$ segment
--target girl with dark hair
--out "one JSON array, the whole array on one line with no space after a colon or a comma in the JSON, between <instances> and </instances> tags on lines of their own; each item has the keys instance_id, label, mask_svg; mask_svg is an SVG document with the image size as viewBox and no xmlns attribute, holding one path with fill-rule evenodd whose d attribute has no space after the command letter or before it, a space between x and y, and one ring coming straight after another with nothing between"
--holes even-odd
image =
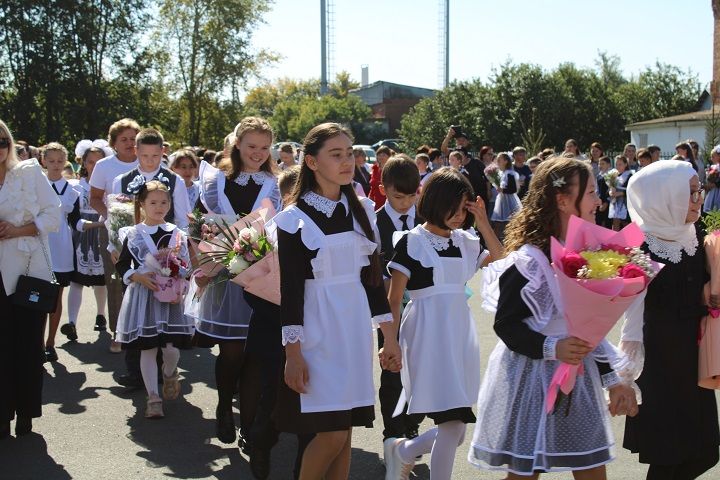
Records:
<instances>
[{"instance_id":1,"label":"girl with dark hair","mask_svg":"<svg viewBox=\"0 0 720 480\"><path fill-rule=\"evenodd\" d=\"M387 267L392 276L389 299L397 324L400 320L404 293L407 288L411 300L403 312L399 338L403 354L402 378L408 414L429 416L437 426L413 439L395 438L386 457L386 479L407 479L417 456L431 452L430 470L433 480L451 479L456 448L464 441L466 424L476 422L471 407L476 401L480 380L480 352L477 336L465 293L465 285L482 266L501 257L503 250L489 223L481 196L475 197L472 186L465 176L451 168L441 168L429 178L418 204L418 214L427 221L407 232L397 232L394 256ZM491 251L484 250L477 235L465 230L475 224Z\"/></svg>"},{"instance_id":2,"label":"girl with dark hair","mask_svg":"<svg viewBox=\"0 0 720 480\"><path fill-rule=\"evenodd\" d=\"M513 168L511 159L509 155L505 153L500 153L495 160L500 171L500 184L496 189L498 193L495 201L491 217L497 237L501 239L504 237L504 231L507 224L511 218L521 207L521 202L517 192L519 188L520 176Z\"/></svg>"},{"instance_id":3,"label":"girl with dark hair","mask_svg":"<svg viewBox=\"0 0 720 480\"><path fill-rule=\"evenodd\" d=\"M215 374L218 391L218 404L216 410L216 430L218 439L225 444L234 442L237 434L233 415L232 404L234 393L239 386L241 421L240 447L245 447L247 433L255 419L260 382L247 380L254 372L246 364L246 340L248 336L252 311L244 297L242 287L231 281L215 282L196 276L195 283L200 287L207 287L198 301L192 300L194 294L192 285L187 297L186 314L194 318L196 326L195 341L197 346L210 348L219 344L219 354L216 361ZM229 155L221 161L219 169L206 162L200 164L200 196L201 210L234 218L246 215L260 208L264 199L269 199L277 210L280 206L280 195L270 150L273 139L273 130L266 120L256 117L245 117L235 128Z\"/></svg>"},{"instance_id":4,"label":"girl with dark hair","mask_svg":"<svg viewBox=\"0 0 720 480\"><path fill-rule=\"evenodd\" d=\"M180 394L179 374L177 368L180 356L179 349L190 349L194 326L192 320L183 314L183 304L161 302L153 295L159 288L155 280L155 274L145 265L147 256L157 255L159 250L166 248L177 249L177 256L187 267L180 266L178 273L179 278L188 277L190 261L186 234L175 225L166 222L165 217L170 209L172 197L167 185L152 179L141 187L135 198L135 226L122 228L120 235L124 237L122 249L115 267L117 272L127 286L118 317L116 339L127 348L140 349L140 369L148 396L145 411L145 418L155 419L164 417L162 400L175 400ZM159 348L162 353L162 374L163 378L162 399L159 394L157 357Z\"/></svg>"},{"instance_id":5,"label":"girl with dark hair","mask_svg":"<svg viewBox=\"0 0 720 480\"><path fill-rule=\"evenodd\" d=\"M374 206L370 200L357 197L351 184L354 172L351 133L338 124L326 122L311 129L304 141L304 161L289 207L275 217L281 277L281 297L282 342L285 347L285 374L279 390L275 417L279 430L303 435L316 434L304 451L299 479L349 478L352 428L356 426L371 427L374 419L375 389L373 383L373 322L382 329L386 341L380 356L384 368L398 372L400 365L397 326L390 311L382 281L378 251L379 236L373 227L375 220Z\"/></svg>"},{"instance_id":6,"label":"girl with dark hair","mask_svg":"<svg viewBox=\"0 0 720 480\"><path fill-rule=\"evenodd\" d=\"M79 195L79 208L80 220L77 224L72 226L75 230L73 235L75 267L72 276L68 296L68 323L63 325L60 330L71 342L78 339L76 325L82 301L83 287L92 287L97 307L94 330L100 332L105 331L107 322L105 316L107 293L102 255L100 243L100 229L105 228L104 223L100 221L100 215L90 205L90 187L88 180L92 174L96 163L107 156L107 152L99 147L91 146L81 153L80 180L73 186Z\"/></svg>"},{"instance_id":7,"label":"girl with dark hair","mask_svg":"<svg viewBox=\"0 0 720 480\"><path fill-rule=\"evenodd\" d=\"M570 217L575 215L594 223L596 209L600 205L594 176L585 162L567 157L541 162L537 169L522 208L511 220L506 230L505 247L510 252L505 259L492 263L483 273L483 308L495 314L494 329L500 340L491 355L478 397L477 420L469 455L469 461L479 468L507 471L507 479L537 479L541 472L572 470L576 479L600 480L606 478L604 465L612 461L613 439L603 387L609 390L611 414L635 414L637 410L633 388L622 383L613 369L621 364L616 349L604 339L593 351L587 342L569 335L559 299L559 286L549 261L551 236L564 241ZM554 414L545 413L546 391L560 361L574 365L583 364L585 373L578 377L571 396L562 397L556 405Z\"/></svg>"}]
</instances>

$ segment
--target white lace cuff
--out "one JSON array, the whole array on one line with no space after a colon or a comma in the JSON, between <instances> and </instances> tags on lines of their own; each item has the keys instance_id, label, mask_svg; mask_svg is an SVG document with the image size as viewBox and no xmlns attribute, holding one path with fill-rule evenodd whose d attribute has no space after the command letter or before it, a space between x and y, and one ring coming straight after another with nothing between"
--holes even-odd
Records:
<instances>
[{"instance_id":1,"label":"white lace cuff","mask_svg":"<svg viewBox=\"0 0 720 480\"><path fill-rule=\"evenodd\" d=\"M621 383L621 379L619 375L614 371L608 373L601 376L602 387L608 389L620 383Z\"/></svg>"},{"instance_id":2,"label":"white lace cuff","mask_svg":"<svg viewBox=\"0 0 720 480\"><path fill-rule=\"evenodd\" d=\"M392 313L387 313L383 314L372 317L372 320L373 328L379 328L379 324L384 323L391 322L393 321L393 317Z\"/></svg>"},{"instance_id":3,"label":"white lace cuff","mask_svg":"<svg viewBox=\"0 0 720 480\"><path fill-rule=\"evenodd\" d=\"M559 341L559 337L547 336L543 344L543 356L544 360L557 360L556 347L557 342Z\"/></svg>"},{"instance_id":4,"label":"white lace cuff","mask_svg":"<svg viewBox=\"0 0 720 480\"><path fill-rule=\"evenodd\" d=\"M282 345L284 346L290 343L295 343L299 342L303 343L305 341L304 334L304 327L300 325L291 325L287 326L282 326Z\"/></svg>"}]
</instances>

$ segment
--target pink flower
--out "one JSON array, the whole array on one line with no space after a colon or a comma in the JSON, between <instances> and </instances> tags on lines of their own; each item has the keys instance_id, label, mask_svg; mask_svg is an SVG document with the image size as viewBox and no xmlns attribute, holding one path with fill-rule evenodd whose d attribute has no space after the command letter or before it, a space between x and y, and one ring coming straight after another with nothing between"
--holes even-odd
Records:
<instances>
[{"instance_id":1,"label":"pink flower","mask_svg":"<svg viewBox=\"0 0 720 480\"><path fill-rule=\"evenodd\" d=\"M569 252L561 258L563 272L570 278L577 278L578 270L582 267L587 265L587 261L581 256L575 252Z\"/></svg>"},{"instance_id":2,"label":"pink flower","mask_svg":"<svg viewBox=\"0 0 720 480\"><path fill-rule=\"evenodd\" d=\"M647 281L647 276L644 270L640 267L634 264L627 264L621 268L620 273L621 278L633 278L644 277Z\"/></svg>"},{"instance_id":3,"label":"pink flower","mask_svg":"<svg viewBox=\"0 0 720 480\"><path fill-rule=\"evenodd\" d=\"M244 229L241 233L241 237L244 242L249 243L251 240L251 233L246 229Z\"/></svg>"},{"instance_id":4,"label":"pink flower","mask_svg":"<svg viewBox=\"0 0 720 480\"><path fill-rule=\"evenodd\" d=\"M243 255L246 261L253 263L257 260L252 252L253 251L246 251Z\"/></svg>"},{"instance_id":5,"label":"pink flower","mask_svg":"<svg viewBox=\"0 0 720 480\"><path fill-rule=\"evenodd\" d=\"M233 245L233 251L238 254L242 252L242 248L239 243L238 241L235 241Z\"/></svg>"}]
</instances>

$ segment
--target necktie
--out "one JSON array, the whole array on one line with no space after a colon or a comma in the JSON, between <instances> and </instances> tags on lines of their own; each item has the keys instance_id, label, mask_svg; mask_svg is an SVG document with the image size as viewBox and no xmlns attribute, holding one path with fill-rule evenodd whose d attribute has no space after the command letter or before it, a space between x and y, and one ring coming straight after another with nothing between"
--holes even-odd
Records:
<instances>
[{"instance_id":1,"label":"necktie","mask_svg":"<svg viewBox=\"0 0 720 480\"><path fill-rule=\"evenodd\" d=\"M407 223L408 215L406 214L402 215L400 215L399 218L401 220L402 226L402 230L405 231L409 230L408 224Z\"/></svg>"}]
</instances>

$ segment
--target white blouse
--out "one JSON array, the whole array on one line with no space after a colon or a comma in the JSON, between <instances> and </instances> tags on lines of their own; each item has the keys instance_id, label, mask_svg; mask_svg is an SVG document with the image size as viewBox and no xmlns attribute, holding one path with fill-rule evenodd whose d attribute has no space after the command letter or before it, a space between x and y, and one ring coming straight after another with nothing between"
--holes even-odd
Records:
<instances>
[{"instance_id":1,"label":"white blouse","mask_svg":"<svg viewBox=\"0 0 720 480\"><path fill-rule=\"evenodd\" d=\"M61 220L60 200L51 187L40 166L34 158L20 162L7 172L4 184L0 192L0 221L6 221L17 227L33 222L39 231L39 236L25 236L0 241L0 267L6 296L14 293L19 276L25 274L29 261L29 275L50 281L51 275L41 247L40 240L44 243L49 256L49 248L47 240L48 233L58 231Z\"/></svg>"}]
</instances>

